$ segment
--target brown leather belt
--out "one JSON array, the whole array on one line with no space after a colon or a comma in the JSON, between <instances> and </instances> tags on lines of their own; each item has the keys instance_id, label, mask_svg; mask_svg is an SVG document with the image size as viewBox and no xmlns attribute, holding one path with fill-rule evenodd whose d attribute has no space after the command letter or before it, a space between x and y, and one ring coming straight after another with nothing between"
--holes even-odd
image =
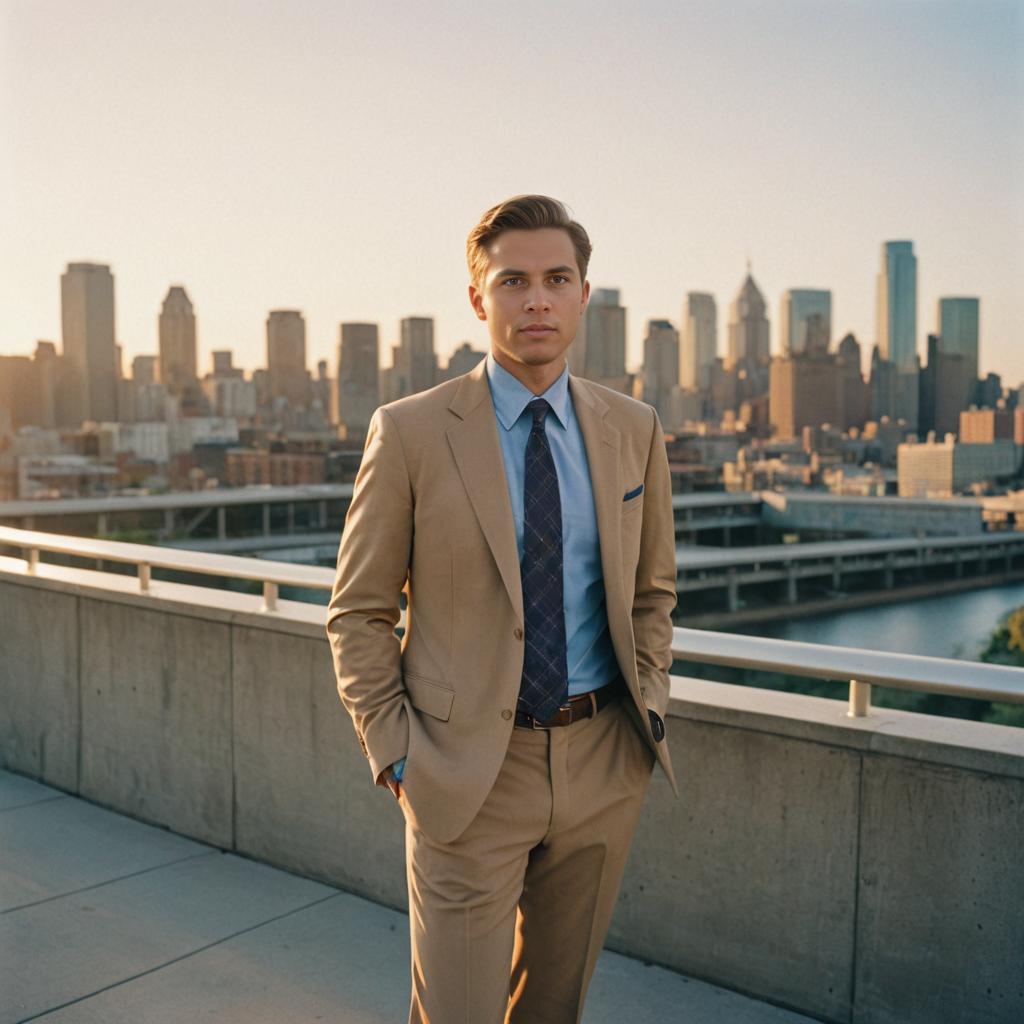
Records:
<instances>
[{"instance_id":1,"label":"brown leather belt","mask_svg":"<svg viewBox=\"0 0 1024 1024\"><path fill-rule=\"evenodd\" d=\"M611 682L595 690L572 697L556 711L552 717L543 721L538 720L527 712L517 708L515 715L515 726L520 728L541 729L568 725L580 719L593 716L609 703L627 692L625 681L620 674Z\"/></svg>"}]
</instances>

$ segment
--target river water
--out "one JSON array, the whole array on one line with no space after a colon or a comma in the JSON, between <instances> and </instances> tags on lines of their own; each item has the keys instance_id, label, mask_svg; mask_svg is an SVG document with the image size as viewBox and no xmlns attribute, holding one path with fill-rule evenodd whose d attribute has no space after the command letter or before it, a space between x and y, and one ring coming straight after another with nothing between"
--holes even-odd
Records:
<instances>
[{"instance_id":1,"label":"river water","mask_svg":"<svg viewBox=\"0 0 1024 1024\"><path fill-rule=\"evenodd\" d=\"M817 616L749 625L729 631L753 635L879 651L924 655L978 661L992 631L1003 614L1024 604L1024 582L868 608L831 612Z\"/></svg>"}]
</instances>

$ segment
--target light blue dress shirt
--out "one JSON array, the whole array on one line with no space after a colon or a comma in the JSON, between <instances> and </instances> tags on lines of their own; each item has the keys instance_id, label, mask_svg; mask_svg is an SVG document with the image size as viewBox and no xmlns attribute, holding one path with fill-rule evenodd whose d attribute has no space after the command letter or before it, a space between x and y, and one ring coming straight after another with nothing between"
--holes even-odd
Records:
<instances>
[{"instance_id":1,"label":"light blue dress shirt","mask_svg":"<svg viewBox=\"0 0 1024 1024\"><path fill-rule=\"evenodd\" d=\"M568 387L568 363L559 377L541 396L548 401L552 411L545 417L545 431L558 476L562 521L563 559L563 585L569 691L572 697L609 683L619 672L609 633L595 508L586 452ZM486 358L486 372L497 419L499 440L513 515L520 563L523 556L525 451L533 420L526 407L536 396L493 358L490 352ZM400 782L405 762L404 757L392 766Z\"/></svg>"},{"instance_id":2,"label":"light blue dress shirt","mask_svg":"<svg viewBox=\"0 0 1024 1024\"><path fill-rule=\"evenodd\" d=\"M545 418L545 431L558 476L562 521L563 561L563 585L569 690L572 697L609 683L619 672L608 629L597 522L586 451L568 387L568 364L559 377L541 396L553 409ZM518 554L521 563L524 550L524 498L525 454L533 418L525 407L537 396L498 363L490 352L486 358L486 371L497 418L500 444L515 525Z\"/></svg>"}]
</instances>

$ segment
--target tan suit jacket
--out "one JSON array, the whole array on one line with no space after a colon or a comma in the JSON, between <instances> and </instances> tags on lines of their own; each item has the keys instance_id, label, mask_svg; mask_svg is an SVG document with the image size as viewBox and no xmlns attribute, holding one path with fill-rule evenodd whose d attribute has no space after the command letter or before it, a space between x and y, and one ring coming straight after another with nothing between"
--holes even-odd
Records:
<instances>
[{"instance_id":1,"label":"tan suit jacket","mask_svg":"<svg viewBox=\"0 0 1024 1024\"><path fill-rule=\"evenodd\" d=\"M474 818L498 775L510 738L522 675L524 614L515 528L485 364L482 360L472 371L432 389L378 408L373 416L341 539L327 622L340 698L350 715L377 785L384 768L406 756L402 786L417 826L438 843L454 840ZM676 602L676 551L667 452L654 408L572 374L569 389L586 450L594 496L611 641L630 693L629 714L656 754L676 796L678 792L665 739L653 738L662 729L669 698L673 609ZM406 628L401 642L395 634L403 589L407 598ZM643 483L641 494L622 500Z\"/></svg>"}]
</instances>

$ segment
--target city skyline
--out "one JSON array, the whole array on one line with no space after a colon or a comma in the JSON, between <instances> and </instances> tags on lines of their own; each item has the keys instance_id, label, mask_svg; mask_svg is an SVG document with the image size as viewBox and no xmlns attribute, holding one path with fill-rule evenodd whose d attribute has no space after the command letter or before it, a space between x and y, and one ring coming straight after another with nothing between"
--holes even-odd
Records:
<instances>
[{"instance_id":1,"label":"city skyline","mask_svg":"<svg viewBox=\"0 0 1024 1024\"><path fill-rule=\"evenodd\" d=\"M400 344L403 321L416 319L434 322L434 350L440 365L467 343L485 352L491 347L487 336L456 340L446 344L446 339L437 337L436 316L427 311L417 313L400 313L393 332L393 340L388 340L387 325L381 320L344 317L333 322L334 337L324 353L309 348L302 365L309 370L324 358L336 372L343 327L368 324L377 327L381 336L379 365L382 370L391 365L385 356L389 349ZM131 364L135 358L158 358L168 298L187 301L197 360L196 372L200 378L213 371L215 354L226 351L237 357L237 350L228 346L203 346L199 340L203 315L189 300L189 282L175 281L167 284L159 302L153 348L129 353L118 336L116 342L122 351L122 373L131 376ZM780 296L776 316L768 296L765 301L770 328L770 352L773 357L786 355L787 304L796 296L827 296L826 304L830 307L834 291L826 287L822 289L786 288ZM919 292L917 298L917 328L926 341L915 350L925 364L928 335L939 334L942 308L970 302L977 308L980 302L977 296L943 295L938 297L932 314L922 310ZM729 357L728 344L722 337L727 334L732 303L740 296L749 276L757 283L757 279L749 267L732 297L722 301L714 293L688 292L683 297L684 310L691 299L710 294L715 301L715 321L718 340L714 356L721 359ZM300 303L287 308L269 306L263 311L262 334L252 361L244 364L235 360L234 367L249 372L268 368L267 322L282 314L297 315L302 319L304 332L308 337L308 315ZM650 317L641 326L640 359L634 359L634 346L627 341L627 372L642 373L645 364L642 355L649 325L668 323L682 336L685 332L685 317ZM90 266L109 271L113 282L113 302L115 313L118 304L116 268L102 262L68 261L62 278L71 267ZM590 306L598 307L607 294L621 300L621 289L611 286L600 288L591 282ZM866 375L870 372L870 353L875 341L857 335L862 351L861 371ZM61 347L61 330L53 337L37 339L23 351L0 351L0 356L16 355L31 356L38 341L52 342ZM844 334L857 332L840 331L829 321L827 334L828 350L835 353ZM1018 382L1004 378L1003 387L1024 385L1024 377ZM882 247L905 244L901 242L884 242ZM629 305L622 301L628 321Z\"/></svg>"},{"instance_id":2,"label":"city skyline","mask_svg":"<svg viewBox=\"0 0 1024 1024\"><path fill-rule=\"evenodd\" d=\"M792 4L648 5L627 15L608 6L520 7L515 19L469 7L426 13L403 3L368 17L353 5L304 4L287 12L255 12L233 3L142 11L108 1L85 10L55 2L2 6L4 173L9 182L0 300L0 353L28 355L39 339L61 342L58 279L69 262L107 263L115 276L117 337L125 359L158 351L158 314L169 285L184 284L196 311L201 372L213 350L232 349L240 366L264 365L266 315L273 309L303 310L309 366L326 357L334 373L341 322L377 322L383 351L395 344L403 317L432 316L441 360L465 341L488 348L486 326L475 318L466 295L465 236L485 208L515 192L539 191L563 199L594 241L591 287L618 290L627 310L628 366L638 367L648 320L667 319L681 332L687 292L710 292L718 305L719 356L725 354L726 311L742 285L747 259L769 309L772 354L781 352L781 302L787 290L820 289L832 292L832 345L852 330L868 355L876 340L875 280L881 243L912 239L918 263L916 352L924 360L940 297L980 299L980 374L999 372L1008 387L1024 381L1024 298L1018 284L1024 259L1024 121L1021 4L1011 3ZM486 73L465 55L487 53Z\"/></svg>"}]
</instances>

